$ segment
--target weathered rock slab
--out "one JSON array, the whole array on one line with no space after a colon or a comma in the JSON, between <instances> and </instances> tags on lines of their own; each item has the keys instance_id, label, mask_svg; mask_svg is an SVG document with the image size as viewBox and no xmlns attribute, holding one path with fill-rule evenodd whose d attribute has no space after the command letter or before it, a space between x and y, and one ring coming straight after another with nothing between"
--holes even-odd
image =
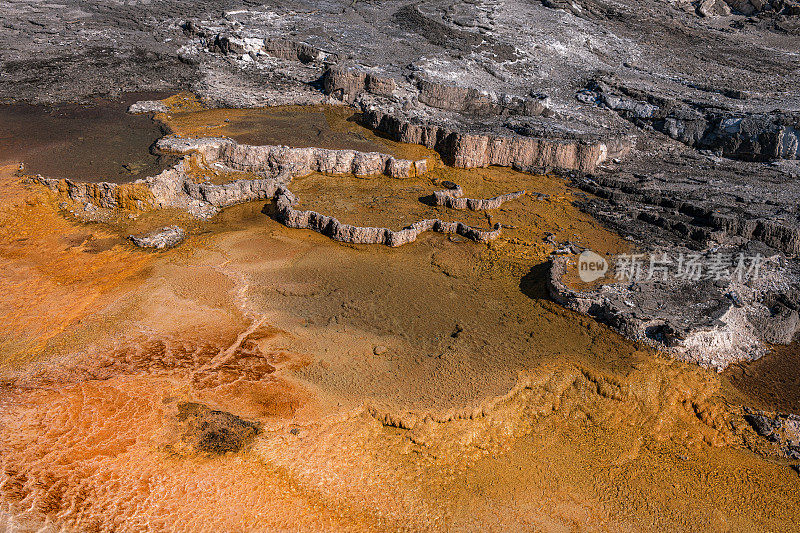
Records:
<instances>
[{"instance_id":1,"label":"weathered rock slab","mask_svg":"<svg viewBox=\"0 0 800 533\"><path fill-rule=\"evenodd\" d=\"M186 233L184 229L178 226L168 226L142 234L129 236L130 240L137 246L141 248L166 249L175 247L184 241L186 237Z\"/></svg>"}]
</instances>

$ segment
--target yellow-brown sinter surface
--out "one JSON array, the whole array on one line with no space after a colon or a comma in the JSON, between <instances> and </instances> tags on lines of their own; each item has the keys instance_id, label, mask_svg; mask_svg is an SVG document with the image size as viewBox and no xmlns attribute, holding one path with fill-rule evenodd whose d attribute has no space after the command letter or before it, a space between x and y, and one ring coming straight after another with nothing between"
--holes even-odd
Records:
<instances>
[{"instance_id":1,"label":"yellow-brown sinter surface","mask_svg":"<svg viewBox=\"0 0 800 533\"><path fill-rule=\"evenodd\" d=\"M174 211L121 211L102 224L76 217L82 207L16 176L16 163L2 167L0 311L0 530L177 531L473 530L478 531L774 531L800 520L797 473L784 464L758 456L742 446L740 406L749 401L714 373L669 360L547 300L545 292L546 231L605 253L625 251L628 244L579 211L564 180L498 168L460 170L444 167L431 152L424 152L436 167L423 177L401 180L315 175L297 178L291 185L302 205L353 223L398 228L430 215L486 228L496 222L511 226L490 246L430 232L401 248L342 244L310 231L288 229L269 218L263 202L231 207L207 223ZM396 145L354 125L340 109L203 110L182 94L162 119L179 133L245 136L273 124L279 139L298 129L298 144L311 143L308 124L319 125L321 144L420 155L422 148ZM431 207L420 201L447 179L461 184L467 196L478 198L523 189L549 196L527 195L487 214ZM134 248L124 237L170 223L182 224L191 236L176 249L154 253Z\"/></svg>"}]
</instances>

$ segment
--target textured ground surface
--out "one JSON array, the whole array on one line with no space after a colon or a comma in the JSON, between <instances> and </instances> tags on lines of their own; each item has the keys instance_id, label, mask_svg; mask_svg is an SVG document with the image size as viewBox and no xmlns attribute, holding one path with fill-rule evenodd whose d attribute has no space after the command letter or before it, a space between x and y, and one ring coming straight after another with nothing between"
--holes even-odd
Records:
<instances>
[{"instance_id":1,"label":"textured ground surface","mask_svg":"<svg viewBox=\"0 0 800 533\"><path fill-rule=\"evenodd\" d=\"M643 249L694 250L754 246L783 260L780 282L753 302L783 317L796 316L797 179L798 27L794 2L771 2L767 10L737 1L733 15L701 16L724 7L676 2L295 2L66 2L0 2L0 98L6 103L64 104L129 91L190 91L165 100L164 126L186 136L229 136L244 143L377 151L408 159L428 158L430 172L407 179L309 174L291 184L302 209L317 210L351 224L398 228L423 217L462 221L475 226L505 225L501 238L486 245L431 232L400 248L345 244L276 223L271 203L253 202L228 208L206 221L176 209L106 209L73 201L21 177L27 147L2 131L0 236L0 530L151 531L489 530L781 531L800 521L797 421L796 345L782 347L753 363L734 364L721 374L673 359L548 299L548 256L584 246L604 254ZM631 288L643 304L623 326L683 315L687 303L727 302L724 288L708 284L707 291L676 286ZM449 181L459 184L468 198L487 198L523 188L531 193L488 212L454 210L423 201ZM123 165L155 158L147 148L155 125L145 116L106 166L122 182L134 177ZM174 225L186 230L186 240L170 250L137 249L127 237ZM492 156L519 167L455 168L444 163L480 161L495 139L524 147ZM242 176L195 162L188 173L218 185ZM538 160L583 170L529 168L531 138L548 147ZM93 134L75 151L59 148L72 157L109 147L109 139ZM576 148L602 146L605 160L590 159ZM107 117L84 117L87 131Z\"/></svg>"},{"instance_id":2,"label":"textured ground surface","mask_svg":"<svg viewBox=\"0 0 800 533\"><path fill-rule=\"evenodd\" d=\"M800 251L797 196L791 184L800 174L800 99L795 86L800 64L797 40L800 17L794 0L766 2L706 0L702 6L683 1L526 2L294 2L270 4L224 2L82 3L61 4L13 2L2 3L4 30L0 36L0 98L10 101L56 102L125 91L191 88L208 103L238 107L285 104L347 103L364 113L355 120L370 124L396 140L423 143L459 166L498 164L538 170L553 168L578 169L574 185L601 198L584 204L585 209L648 249L713 249L721 244L736 252L751 240L794 258ZM797 313L797 277L791 268L777 293L745 304L773 309L775 299ZM646 329L664 323L694 323L684 306L670 304L659 313L641 317ZM319 116L308 115L310 131L296 132L296 144L334 146L342 139L327 138ZM286 142L279 115L272 113L269 135L229 131L246 142ZM671 286L668 291L691 299L724 299L729 288L692 294L692 287ZM721 358L721 365L762 354L760 348ZM664 299L656 288L642 286L653 306ZM759 344L772 338L754 324ZM220 131L210 111L208 128Z\"/></svg>"}]
</instances>

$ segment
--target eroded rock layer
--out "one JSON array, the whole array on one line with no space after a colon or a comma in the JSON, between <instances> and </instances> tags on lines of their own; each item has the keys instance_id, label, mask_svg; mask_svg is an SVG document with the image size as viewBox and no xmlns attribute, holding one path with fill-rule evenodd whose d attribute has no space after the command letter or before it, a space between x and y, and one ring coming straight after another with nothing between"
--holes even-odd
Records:
<instances>
[{"instance_id":1,"label":"eroded rock layer","mask_svg":"<svg viewBox=\"0 0 800 533\"><path fill-rule=\"evenodd\" d=\"M389 155L375 152L368 153L351 150L334 150L315 148L292 148L284 146L255 146L243 145L229 139L211 138L186 138L170 136L158 140L157 147L162 151L176 153L199 153L207 162L223 164L235 170L259 173L274 173L284 169L291 169L296 176L317 172L366 176L380 174L397 178L410 177L425 173L427 169L427 161L423 159L418 161L402 160Z\"/></svg>"},{"instance_id":2,"label":"eroded rock layer","mask_svg":"<svg viewBox=\"0 0 800 533\"><path fill-rule=\"evenodd\" d=\"M461 132L435 125L410 121L376 110L365 111L365 125L392 137L395 141L423 145L439 152L446 161L453 166L467 168L483 167L491 165L522 167L575 169L587 171L595 168L606 160L609 154L609 148L605 143L588 141L547 139L507 135L491 135Z\"/></svg>"},{"instance_id":3,"label":"eroded rock layer","mask_svg":"<svg viewBox=\"0 0 800 533\"><path fill-rule=\"evenodd\" d=\"M290 227L304 229L311 229L338 241L359 244L383 244L391 247L395 247L414 242L421 233L428 231L449 234L456 234L478 242L490 242L500 235L502 227L499 223L494 225L492 230L485 231L470 227L460 222L448 222L437 219L422 220L398 231L393 231L387 228L360 227L342 223L334 217L323 215L314 211L299 211L292 207L297 200L286 188L278 188L276 199L278 209L277 220Z\"/></svg>"},{"instance_id":4,"label":"eroded rock layer","mask_svg":"<svg viewBox=\"0 0 800 533\"><path fill-rule=\"evenodd\" d=\"M486 199L479 199L463 198L463 191L460 186L456 185L452 188L433 192L434 204L456 209L485 210L498 209L503 203L514 200L526 194L526 191L520 191L509 193Z\"/></svg>"}]
</instances>

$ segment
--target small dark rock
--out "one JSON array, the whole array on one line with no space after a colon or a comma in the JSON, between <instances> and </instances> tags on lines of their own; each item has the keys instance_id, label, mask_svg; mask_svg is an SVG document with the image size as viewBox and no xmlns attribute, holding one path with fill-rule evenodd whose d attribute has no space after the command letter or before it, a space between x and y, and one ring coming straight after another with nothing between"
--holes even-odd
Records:
<instances>
[{"instance_id":1,"label":"small dark rock","mask_svg":"<svg viewBox=\"0 0 800 533\"><path fill-rule=\"evenodd\" d=\"M186 431L183 438L199 451L217 455L240 450L254 438L260 432L260 425L254 422L247 421L227 412L214 410L200 403L188 402L178 403L178 421L186 423Z\"/></svg>"}]
</instances>

